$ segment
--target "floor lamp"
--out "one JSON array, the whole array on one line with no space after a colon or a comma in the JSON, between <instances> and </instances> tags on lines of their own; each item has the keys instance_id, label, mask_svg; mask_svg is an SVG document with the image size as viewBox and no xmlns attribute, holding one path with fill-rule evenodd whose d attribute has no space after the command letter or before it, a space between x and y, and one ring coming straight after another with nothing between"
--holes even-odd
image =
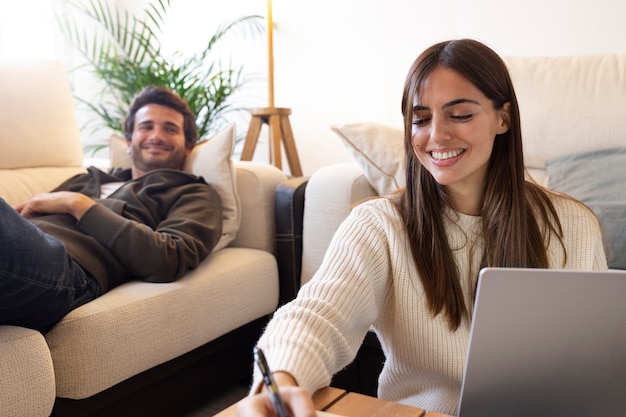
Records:
<instances>
[{"instance_id":1,"label":"floor lamp","mask_svg":"<svg viewBox=\"0 0 626 417\"><path fill-rule=\"evenodd\" d=\"M290 170L291 176L302 176L302 171L289 119L292 110L288 108L275 108L274 103L274 73L273 50L273 29L272 6L271 0L267 0L268 46L268 85L269 107L251 109L251 119L241 155L241 160L251 160L256 147L261 129L264 124L269 126L270 150L270 163L282 170L281 143L284 148Z\"/></svg>"}]
</instances>

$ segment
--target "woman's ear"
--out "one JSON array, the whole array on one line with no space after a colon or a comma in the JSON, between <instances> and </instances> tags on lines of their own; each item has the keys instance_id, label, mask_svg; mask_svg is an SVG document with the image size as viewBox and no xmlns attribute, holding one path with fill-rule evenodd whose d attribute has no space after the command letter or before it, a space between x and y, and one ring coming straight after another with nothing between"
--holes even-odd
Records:
<instances>
[{"instance_id":1,"label":"woman's ear","mask_svg":"<svg viewBox=\"0 0 626 417\"><path fill-rule=\"evenodd\" d=\"M511 121L510 112L511 104L510 102L506 102L499 111L499 115L500 121L498 129L496 134L501 134L505 133L509 130Z\"/></svg>"}]
</instances>

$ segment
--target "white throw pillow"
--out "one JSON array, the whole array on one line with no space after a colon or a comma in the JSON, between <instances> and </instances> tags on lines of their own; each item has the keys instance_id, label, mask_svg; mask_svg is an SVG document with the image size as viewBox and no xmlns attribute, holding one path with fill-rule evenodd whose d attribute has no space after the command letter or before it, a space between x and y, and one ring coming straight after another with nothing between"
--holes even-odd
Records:
<instances>
[{"instance_id":1,"label":"white throw pillow","mask_svg":"<svg viewBox=\"0 0 626 417\"><path fill-rule=\"evenodd\" d=\"M333 125L332 130L338 134L363 170L366 178L379 195L387 194L405 186L405 163L403 130L377 123L355 123L351 124Z\"/></svg>"},{"instance_id":2,"label":"white throw pillow","mask_svg":"<svg viewBox=\"0 0 626 417\"><path fill-rule=\"evenodd\" d=\"M183 170L202 177L217 191L221 198L223 215L222 235L214 250L222 249L235 239L241 222L241 208L236 184L235 169L231 156L234 148L236 138L235 125L231 124L226 128L205 141L197 144L187 158ZM128 147L125 139L122 135L114 133L111 137L109 145L111 162L112 167L130 168L131 160L127 151Z\"/></svg>"}]
</instances>

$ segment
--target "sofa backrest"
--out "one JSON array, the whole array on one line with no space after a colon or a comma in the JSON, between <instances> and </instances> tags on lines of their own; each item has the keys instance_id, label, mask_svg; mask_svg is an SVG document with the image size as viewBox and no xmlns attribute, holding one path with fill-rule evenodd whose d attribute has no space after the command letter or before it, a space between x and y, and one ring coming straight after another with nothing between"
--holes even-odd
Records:
<instances>
[{"instance_id":1,"label":"sofa backrest","mask_svg":"<svg viewBox=\"0 0 626 417\"><path fill-rule=\"evenodd\" d=\"M603 54L599 55L548 57L505 57L515 87L520 107L526 166L531 174L541 183L545 184L546 178L545 167L546 161L560 156L587 151L626 145L626 54Z\"/></svg>"},{"instance_id":2,"label":"sofa backrest","mask_svg":"<svg viewBox=\"0 0 626 417\"><path fill-rule=\"evenodd\" d=\"M64 66L60 61L42 59L22 60L0 59L0 196L12 204L19 202L35 193L49 190L70 176L82 171L83 154L75 115L73 99Z\"/></svg>"}]
</instances>

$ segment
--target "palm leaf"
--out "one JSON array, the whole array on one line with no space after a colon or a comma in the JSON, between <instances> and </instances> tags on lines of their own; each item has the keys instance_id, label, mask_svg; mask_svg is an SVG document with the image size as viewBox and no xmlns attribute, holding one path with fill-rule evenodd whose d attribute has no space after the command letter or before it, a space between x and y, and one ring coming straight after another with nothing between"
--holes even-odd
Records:
<instances>
[{"instance_id":1,"label":"palm leaf","mask_svg":"<svg viewBox=\"0 0 626 417\"><path fill-rule=\"evenodd\" d=\"M236 105L232 101L233 95L254 79L243 76L243 68L229 65L223 68L220 61L211 57L213 48L228 35L235 32L247 35L257 35L263 31L263 18L257 15L241 17L221 24L202 50L188 57L179 52L167 57L163 56L161 46L163 31L173 0L150 0L141 13L134 15L116 5L111 5L105 0L63 0L69 10L74 11L78 17L71 13L57 13L56 19L61 30L86 60L90 70L104 85L100 102L96 104L89 100L77 99L99 119L103 126L119 131L129 105L136 94L148 85L156 85L170 88L186 100L196 115L196 122L201 139L221 128L229 113L240 111L250 106ZM91 23L83 28L77 23L81 19Z\"/></svg>"}]
</instances>

